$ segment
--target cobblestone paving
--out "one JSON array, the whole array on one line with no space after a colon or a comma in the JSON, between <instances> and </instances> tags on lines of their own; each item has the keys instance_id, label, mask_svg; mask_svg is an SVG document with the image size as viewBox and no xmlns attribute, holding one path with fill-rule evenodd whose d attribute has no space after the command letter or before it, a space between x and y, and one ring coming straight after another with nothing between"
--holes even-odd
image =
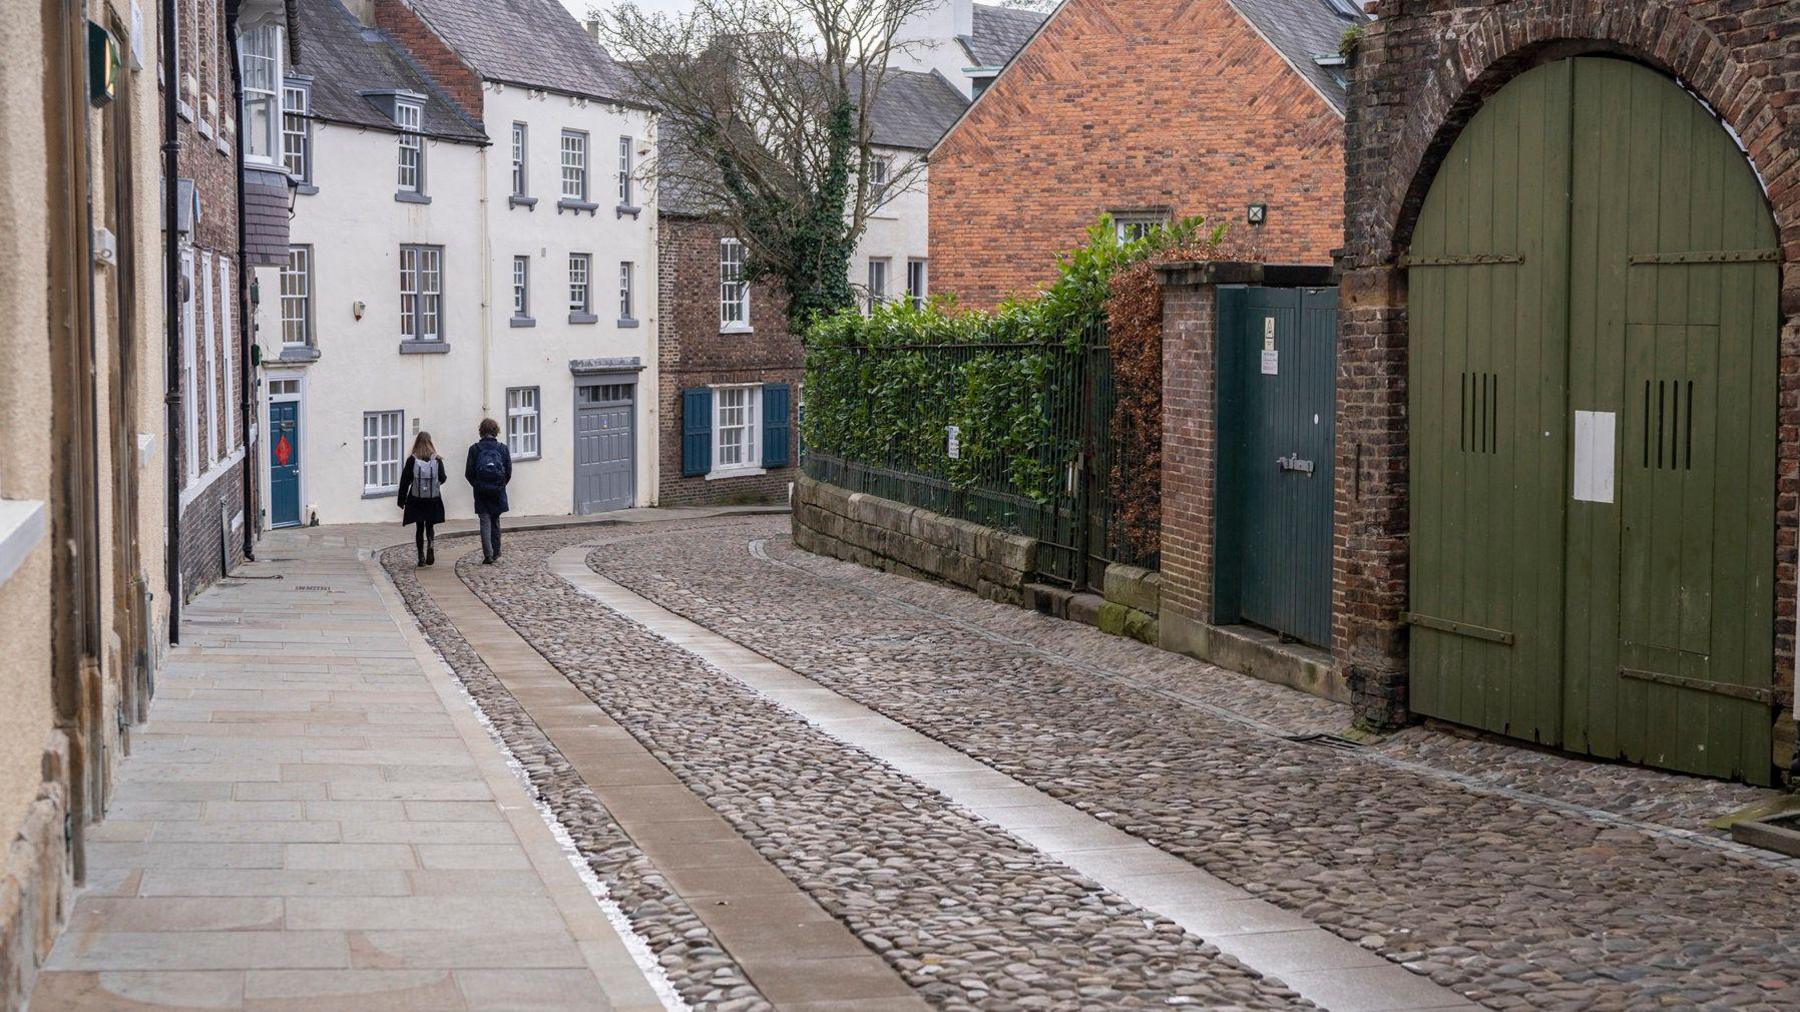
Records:
<instances>
[{"instance_id":1,"label":"cobblestone paving","mask_svg":"<svg viewBox=\"0 0 1800 1012\"><path fill-rule=\"evenodd\" d=\"M760 520L604 535L589 560L599 573L849 696L1327 927L1495 1008L1797 1007L1800 1000L1800 878L1791 867L1740 855L1711 839L1589 814L1514 792L1473 790L1428 771L1283 741L1277 733L1294 725L1331 729L1331 706L1160 653L1130 684L1094 673L1084 662L1136 669L1134 645L1069 625L1029 642L971 633L997 611L973 598L793 552L781 521ZM1495 779L1689 830L1754 791L1512 750ZM1388 760L1434 761L1452 774L1501 748L1422 731L1382 753ZM1172 702L1158 683L1252 716L1250 723ZM933 595L944 615L925 614L900 602ZM771 563L748 554L750 541L768 538ZM820 577L847 580L891 596L870 595ZM1563 773L1580 769L1581 786L1558 786ZM1016 612L1010 622L1047 624Z\"/></svg>"},{"instance_id":2,"label":"cobblestone paving","mask_svg":"<svg viewBox=\"0 0 1800 1012\"><path fill-rule=\"evenodd\" d=\"M771 861L885 958L928 999L943 1007L1106 1007L1195 1005L1211 1008L1274 1008L1302 1004L1293 991L1256 975L1174 925L1118 899L860 751L843 745L682 650L581 595L547 571L547 555L558 548L616 534L589 530L516 535L499 566L458 565L459 577ZM730 526L697 522L671 527L677 538Z\"/></svg>"},{"instance_id":3,"label":"cobblestone paving","mask_svg":"<svg viewBox=\"0 0 1800 1012\"><path fill-rule=\"evenodd\" d=\"M540 800L549 806L570 834L590 868L601 878L638 933L646 939L673 984L687 1002L702 1006L749 1010L772 1009L692 909L671 890L651 861L636 847L567 762L453 626L416 580L413 547L405 544L383 553L382 561L407 604L431 640L525 770Z\"/></svg>"}]
</instances>

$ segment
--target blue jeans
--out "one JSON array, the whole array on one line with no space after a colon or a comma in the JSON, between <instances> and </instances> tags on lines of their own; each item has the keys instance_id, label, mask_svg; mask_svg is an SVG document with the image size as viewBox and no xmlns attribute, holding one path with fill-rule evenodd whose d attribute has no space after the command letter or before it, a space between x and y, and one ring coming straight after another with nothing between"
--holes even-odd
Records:
<instances>
[{"instance_id":1,"label":"blue jeans","mask_svg":"<svg viewBox=\"0 0 1800 1012\"><path fill-rule=\"evenodd\" d=\"M499 514L491 514L483 513L478 515L480 526L480 535L484 558L497 559L500 554L501 531Z\"/></svg>"}]
</instances>

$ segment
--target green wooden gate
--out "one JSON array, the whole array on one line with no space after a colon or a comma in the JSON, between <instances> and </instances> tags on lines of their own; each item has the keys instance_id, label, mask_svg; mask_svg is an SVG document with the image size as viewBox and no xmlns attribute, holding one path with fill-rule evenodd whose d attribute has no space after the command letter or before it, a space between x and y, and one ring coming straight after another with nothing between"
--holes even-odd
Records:
<instances>
[{"instance_id":1,"label":"green wooden gate","mask_svg":"<svg viewBox=\"0 0 1800 1012\"><path fill-rule=\"evenodd\" d=\"M1337 292L1335 288L1222 288L1218 293L1218 425L1219 467L1216 502L1214 621L1224 623L1246 621L1320 647L1329 647L1331 622L1332 524Z\"/></svg>"},{"instance_id":2,"label":"green wooden gate","mask_svg":"<svg viewBox=\"0 0 1800 1012\"><path fill-rule=\"evenodd\" d=\"M1727 133L1676 83L1640 65L1609 58L1581 58L1548 64L1522 75L1489 100L1457 141L1427 196L1409 257L1412 568L1411 707L1417 712L1592 754L1762 783L1771 781L1778 275L1775 229L1755 176Z\"/></svg>"}]
</instances>

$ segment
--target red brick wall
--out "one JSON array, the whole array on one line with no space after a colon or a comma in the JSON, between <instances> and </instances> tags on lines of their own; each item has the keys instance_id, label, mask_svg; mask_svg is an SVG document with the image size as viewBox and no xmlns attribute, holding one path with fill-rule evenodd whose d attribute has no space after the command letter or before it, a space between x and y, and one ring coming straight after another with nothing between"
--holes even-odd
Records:
<instances>
[{"instance_id":1,"label":"red brick wall","mask_svg":"<svg viewBox=\"0 0 1800 1012\"><path fill-rule=\"evenodd\" d=\"M461 109L478 123L482 121L483 100L481 80L462 59L434 32L426 25L404 0L374 0L376 26L387 32L404 47L425 73L434 80Z\"/></svg>"},{"instance_id":2,"label":"red brick wall","mask_svg":"<svg viewBox=\"0 0 1800 1012\"><path fill-rule=\"evenodd\" d=\"M1348 120L1345 278L1341 289L1337 482L1338 529L1334 655L1347 675L1365 721L1394 723L1406 716L1406 640L1401 617L1408 600L1407 278L1398 263L1437 168L1459 132L1486 98L1526 69L1556 59L1595 51L1621 55L1669 73L1718 112L1741 140L1764 183L1784 247L1780 357L1775 641L1778 694L1777 750L1792 741L1793 724L1784 713L1792 705L1797 521L1800 517L1800 51L1800 6L1786 0L1385 0L1357 55Z\"/></svg>"},{"instance_id":3,"label":"red brick wall","mask_svg":"<svg viewBox=\"0 0 1800 1012\"><path fill-rule=\"evenodd\" d=\"M1223 0L1068 0L1051 23L934 152L930 168L930 243L934 291L955 293L967 304L986 308L1009 294L1030 292L1054 276L1056 254L1077 245L1102 211L1154 207L1231 224L1233 237L1249 241L1245 255L1268 262L1325 263L1341 242L1343 119ZM1270 222L1255 234L1244 223L1248 204L1268 203Z\"/></svg>"},{"instance_id":4,"label":"red brick wall","mask_svg":"<svg viewBox=\"0 0 1800 1012\"><path fill-rule=\"evenodd\" d=\"M711 222L666 216L661 219L659 237L659 505L735 502L786 501L788 483L796 479L799 454L797 418L803 362L800 340L787 329L784 299L767 285L754 286L751 296L751 334L719 333L719 244L730 232ZM789 467L769 469L766 474L708 481L702 476L685 477L681 474L682 390L711 384L784 382L790 385L792 436Z\"/></svg>"},{"instance_id":5,"label":"red brick wall","mask_svg":"<svg viewBox=\"0 0 1800 1012\"><path fill-rule=\"evenodd\" d=\"M1162 575L1161 612L1204 624L1212 622L1213 554L1213 495L1217 463L1215 447L1216 359L1216 289L1171 271L1164 282L1161 570Z\"/></svg>"}]
</instances>

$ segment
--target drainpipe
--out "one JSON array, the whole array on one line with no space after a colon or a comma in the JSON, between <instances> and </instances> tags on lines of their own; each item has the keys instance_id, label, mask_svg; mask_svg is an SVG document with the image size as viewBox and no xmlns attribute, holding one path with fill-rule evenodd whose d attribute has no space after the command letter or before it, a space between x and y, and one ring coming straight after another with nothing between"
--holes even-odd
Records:
<instances>
[{"instance_id":1,"label":"drainpipe","mask_svg":"<svg viewBox=\"0 0 1800 1012\"><path fill-rule=\"evenodd\" d=\"M165 457L166 503L165 585L169 598L169 642L178 645L182 600L179 592L181 456L177 452L182 435L180 428L183 411L181 377L182 274L177 226L179 213L178 112L180 82L176 58L176 0L161 0L161 57L166 78L163 89L163 162L165 217L164 240L165 282Z\"/></svg>"},{"instance_id":2,"label":"drainpipe","mask_svg":"<svg viewBox=\"0 0 1800 1012\"><path fill-rule=\"evenodd\" d=\"M254 328L248 301L249 257L246 248L245 195L243 87L238 39L239 3L227 4L227 36L233 85L234 119L234 156L236 172L237 254L236 286L237 318L244 337L240 344L240 432L244 440L245 453L242 465L241 507L243 518L243 553L246 561L254 563L255 529L253 488L255 471L255 459L251 438L252 406L254 402L251 347Z\"/></svg>"}]
</instances>

